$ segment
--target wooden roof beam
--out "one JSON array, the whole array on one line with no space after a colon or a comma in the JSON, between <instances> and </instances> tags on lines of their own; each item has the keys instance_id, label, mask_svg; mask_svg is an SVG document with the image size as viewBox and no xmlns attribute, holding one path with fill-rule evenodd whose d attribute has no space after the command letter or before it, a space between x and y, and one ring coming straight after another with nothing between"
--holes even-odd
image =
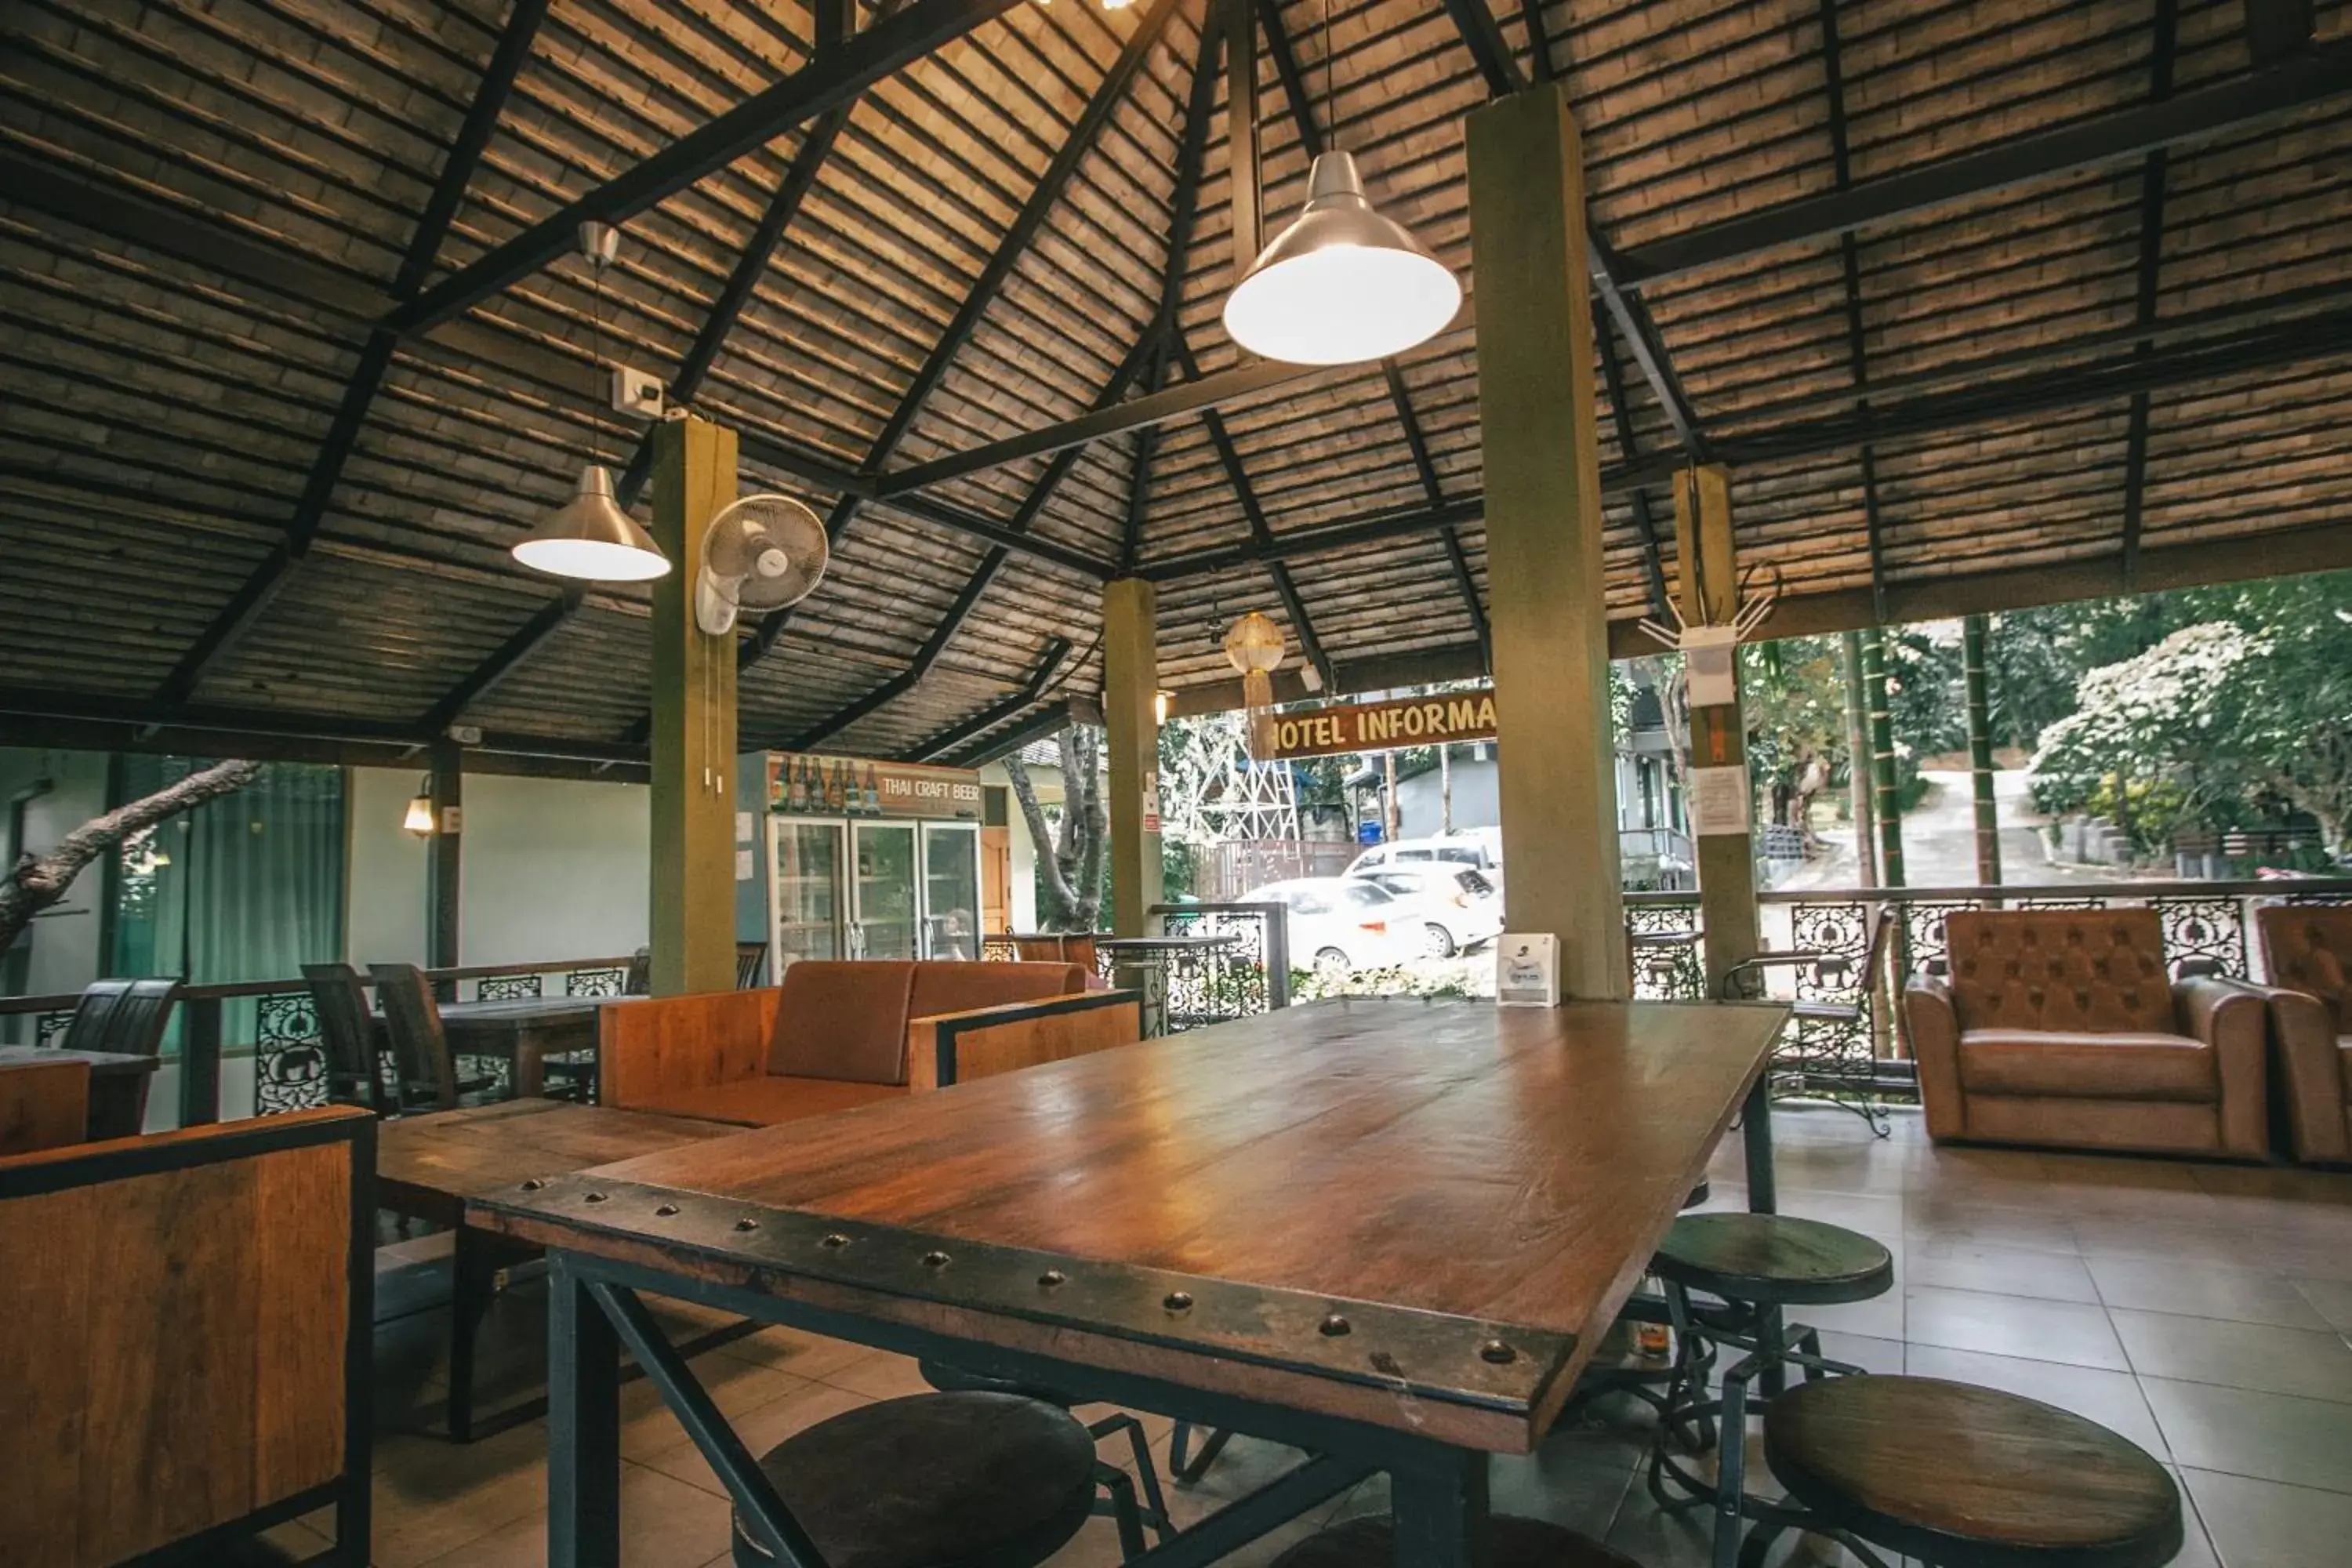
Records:
<instances>
[{"instance_id":1,"label":"wooden roof beam","mask_svg":"<svg viewBox=\"0 0 2352 1568\"><path fill-rule=\"evenodd\" d=\"M1427 502L1433 508L1443 508L1446 499L1422 426L1401 371L1394 360L1381 362L1392 405L1398 416ZM1456 526L1448 523L1438 530L1457 592L1480 648L1491 655L1491 630L1487 616Z\"/></svg>"},{"instance_id":2,"label":"wooden roof beam","mask_svg":"<svg viewBox=\"0 0 2352 1568\"><path fill-rule=\"evenodd\" d=\"M185 702L209 670L260 617L279 588L308 554L391 364L398 336L380 325L370 331L287 525L285 540L269 552L167 676L158 694L167 703ZM546 13L548 0L516 0L403 256L392 288L393 298L405 300L416 292L434 262Z\"/></svg>"},{"instance_id":3,"label":"wooden roof beam","mask_svg":"<svg viewBox=\"0 0 2352 1568\"><path fill-rule=\"evenodd\" d=\"M1672 616L1664 569L1660 530L1646 490L1637 486L1630 489L1630 503L1643 547L1644 570L1652 613L1663 623L1671 623ZM1612 333L1596 322L1596 343L1604 387L1607 392L1621 453L1630 464L1639 457L1638 437L1628 405L1625 384Z\"/></svg>"},{"instance_id":4,"label":"wooden roof beam","mask_svg":"<svg viewBox=\"0 0 2352 1568\"><path fill-rule=\"evenodd\" d=\"M913 0L901 12L871 24L828 56L814 58L794 72L685 135L628 171L559 209L386 316L384 324L405 335L461 315L573 249L579 224L593 220L619 225L799 126L836 108L846 107L871 87L1012 8L1024 0Z\"/></svg>"},{"instance_id":5,"label":"wooden roof beam","mask_svg":"<svg viewBox=\"0 0 2352 1568\"><path fill-rule=\"evenodd\" d=\"M939 759L947 765L977 768L1034 742L1055 736L1076 721L1071 702L1066 701L1045 710L1015 728L972 742L962 750L945 754Z\"/></svg>"},{"instance_id":6,"label":"wooden roof beam","mask_svg":"<svg viewBox=\"0 0 2352 1568\"><path fill-rule=\"evenodd\" d=\"M584 603L584 592L577 588L565 590L536 613L436 703L419 721L418 728L436 735L445 734L468 707L509 677L541 648L576 615Z\"/></svg>"},{"instance_id":7,"label":"wooden roof beam","mask_svg":"<svg viewBox=\"0 0 2352 1568\"><path fill-rule=\"evenodd\" d=\"M1519 90L1527 85L1516 58L1500 31L1486 0L1444 0L1445 5L1486 83L1490 96L1502 97Z\"/></svg>"},{"instance_id":8,"label":"wooden roof beam","mask_svg":"<svg viewBox=\"0 0 2352 1568\"><path fill-rule=\"evenodd\" d=\"M1874 406L1866 413L1764 430L1719 444L1719 458L1734 468L1759 466L1845 451L1891 439L1937 436L1990 422L2117 399L2129 394L2230 376L2352 350L2352 310L2308 317L2223 339L2123 356L2053 375L2032 374ZM1162 583L1223 572L1258 562L1342 550L1477 521L1483 516L1483 497L1456 497L1442 507L1388 512L1279 532L1265 545L1251 541L1195 550L1143 563L1138 574ZM1604 494L1670 479L1680 458L1618 464L1601 472Z\"/></svg>"},{"instance_id":9,"label":"wooden roof beam","mask_svg":"<svg viewBox=\"0 0 2352 1568\"><path fill-rule=\"evenodd\" d=\"M2209 139L2262 124L2352 91L2352 42L2304 49L2276 65L2152 103L2089 117L2070 124L1778 205L1628 250L1618 257L1620 283L1634 289L1761 254L1910 216L2062 174L2129 161L2158 148Z\"/></svg>"},{"instance_id":10,"label":"wooden roof beam","mask_svg":"<svg viewBox=\"0 0 2352 1568\"><path fill-rule=\"evenodd\" d=\"M919 743L907 753L906 760L919 763L932 762L971 740L1013 720L1045 696L1073 647L1067 637L1056 637L1047 639L1035 666L1017 690Z\"/></svg>"},{"instance_id":11,"label":"wooden roof beam","mask_svg":"<svg viewBox=\"0 0 2352 1568\"><path fill-rule=\"evenodd\" d=\"M2150 150L2143 166L2136 272L2135 319L2142 327L2154 323L2158 311L2168 161L2167 148ZM2151 412L2151 394L2143 390L2133 393L2128 408L2121 545L2123 576L2128 585L2136 576L2143 528ZM2171 95L2178 47L2178 0L2157 0L2152 34L2150 100L2160 103ZM2265 10L2273 13L2267 23L2282 35L2291 32L2291 25L2274 15L2281 7L2254 2L2246 12L2249 39L2258 59L2263 58L2259 37ZM2307 41L2309 13L2306 5L2304 17Z\"/></svg>"},{"instance_id":12,"label":"wooden roof beam","mask_svg":"<svg viewBox=\"0 0 2352 1568\"><path fill-rule=\"evenodd\" d=\"M1850 149L1836 0L1821 0L1819 9L1835 187L1841 192L1852 189ZM1866 416L1870 407L1870 383L1859 267L1859 243L1853 230L1840 233L1843 303L1850 368L1856 390L1855 411ZM1864 442L1859 452L1873 599L1883 614L1886 583L1883 521L1874 446Z\"/></svg>"}]
</instances>

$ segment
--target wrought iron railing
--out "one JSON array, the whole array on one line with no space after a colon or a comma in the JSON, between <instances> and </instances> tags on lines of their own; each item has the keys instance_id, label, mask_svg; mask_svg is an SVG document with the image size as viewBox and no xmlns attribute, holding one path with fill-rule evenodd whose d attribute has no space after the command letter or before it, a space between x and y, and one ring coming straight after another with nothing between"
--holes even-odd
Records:
<instances>
[{"instance_id":1,"label":"wrought iron railing","mask_svg":"<svg viewBox=\"0 0 2352 1568\"><path fill-rule=\"evenodd\" d=\"M1276 903L1198 902L1153 906L1149 914L1161 934L1172 936L1212 936L1232 938L1229 945L1202 949L1169 963L1164 1016L1170 1033L1288 1006L1291 997L1286 907Z\"/></svg>"},{"instance_id":2,"label":"wrought iron railing","mask_svg":"<svg viewBox=\"0 0 2352 1568\"><path fill-rule=\"evenodd\" d=\"M251 1115L271 1114L326 1103L327 1062L315 1007L306 983L298 978L186 986L178 995L176 1049L166 1052L179 1066L180 1125L215 1121L221 1115L221 1064L250 1054L255 1064ZM459 966L425 970L443 1002L543 996L550 981L561 982L565 996L619 996L625 991L630 959L625 956ZM0 998L0 1018L31 1016L37 1046L58 1044L71 1018L78 994ZM234 1003L251 1005L250 1040L227 1040L229 1009Z\"/></svg>"}]
</instances>

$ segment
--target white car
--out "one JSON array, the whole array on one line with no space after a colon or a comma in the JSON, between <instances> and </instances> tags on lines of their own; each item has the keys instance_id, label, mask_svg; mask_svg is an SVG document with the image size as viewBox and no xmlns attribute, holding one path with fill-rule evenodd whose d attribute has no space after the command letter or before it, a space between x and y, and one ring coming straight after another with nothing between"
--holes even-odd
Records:
<instances>
[{"instance_id":1,"label":"white car","mask_svg":"<svg viewBox=\"0 0 2352 1568\"><path fill-rule=\"evenodd\" d=\"M1277 902L1286 906L1289 959L1294 967L1311 968L1318 975L1333 980L1357 970L1396 967L1421 956L1425 938L1421 923L1386 890L1360 879L1316 877L1266 884L1244 893L1243 902Z\"/></svg>"},{"instance_id":2,"label":"white car","mask_svg":"<svg viewBox=\"0 0 2352 1568\"><path fill-rule=\"evenodd\" d=\"M1501 863L1497 850L1484 836L1464 834L1446 837L1401 839L1368 847L1347 867L1345 876L1438 862L1467 866L1486 873L1498 870Z\"/></svg>"},{"instance_id":3,"label":"white car","mask_svg":"<svg viewBox=\"0 0 2352 1568\"><path fill-rule=\"evenodd\" d=\"M1439 862L1416 862L1357 873L1355 879L1379 886L1401 902L1423 927L1423 956L1447 958L1499 934L1503 928L1503 902L1493 879L1470 866Z\"/></svg>"}]
</instances>

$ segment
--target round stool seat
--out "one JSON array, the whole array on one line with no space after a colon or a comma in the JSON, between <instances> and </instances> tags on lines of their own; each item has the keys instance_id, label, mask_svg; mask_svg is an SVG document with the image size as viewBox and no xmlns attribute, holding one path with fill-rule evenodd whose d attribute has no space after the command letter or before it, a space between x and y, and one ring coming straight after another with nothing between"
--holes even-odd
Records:
<instances>
[{"instance_id":1,"label":"round stool seat","mask_svg":"<svg viewBox=\"0 0 2352 1568\"><path fill-rule=\"evenodd\" d=\"M2128 1440L2094 1422L2037 1401L1970 1385L1907 1375L1865 1375L1808 1382L1780 1395L1766 1408L1765 1460L1790 1495L1827 1525L1850 1531L1864 1540L1947 1568L2153 1568L2169 1562L2183 1543L2182 1510L2177 1486L2156 1460Z\"/></svg>"},{"instance_id":2,"label":"round stool seat","mask_svg":"<svg viewBox=\"0 0 2352 1568\"><path fill-rule=\"evenodd\" d=\"M1498 1515L1491 1519L1492 1568L1642 1568L1638 1563L1563 1526L1527 1518ZM1290 1547L1276 1559L1273 1568L1393 1568L1393 1520L1389 1516L1364 1516L1345 1521Z\"/></svg>"},{"instance_id":3,"label":"round stool seat","mask_svg":"<svg viewBox=\"0 0 2352 1568\"><path fill-rule=\"evenodd\" d=\"M1074 1537L1091 1514L1096 1490L1094 1441L1082 1423L1061 1408L1034 1400L990 1391L919 1394L882 1402L838 1415L788 1439L760 1458L761 1468L831 1568L1034 1568ZM734 1557L740 1568L767 1568L775 1559L745 1531L740 1511L734 1519Z\"/></svg>"},{"instance_id":4,"label":"round stool seat","mask_svg":"<svg viewBox=\"0 0 2352 1568\"><path fill-rule=\"evenodd\" d=\"M1871 1299L1885 1292L1893 1282L1893 1260L1888 1248L1867 1236L1821 1222L1785 1215L1742 1213L1713 1213L1677 1217L1654 1256L1653 1269L1664 1279L1737 1301L1769 1305L1842 1303Z\"/></svg>"}]
</instances>

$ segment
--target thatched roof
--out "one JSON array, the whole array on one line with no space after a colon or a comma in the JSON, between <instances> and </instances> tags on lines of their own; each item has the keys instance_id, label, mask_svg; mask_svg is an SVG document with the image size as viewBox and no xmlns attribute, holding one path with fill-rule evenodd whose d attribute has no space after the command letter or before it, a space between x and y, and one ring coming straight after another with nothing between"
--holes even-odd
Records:
<instances>
[{"instance_id":1,"label":"thatched roof","mask_svg":"<svg viewBox=\"0 0 2352 1568\"><path fill-rule=\"evenodd\" d=\"M566 598L504 552L593 453L624 467L644 434L592 391L591 289L569 233L581 215L624 220L604 306L603 356L655 371L743 437L744 483L799 494L837 526L836 562L820 595L744 644L743 737L876 754L987 754L1098 685L1098 582L1125 569L1160 578L1162 682L1181 689L1223 682L1223 623L1265 607L1347 687L1476 670L1483 564L1474 325L1381 366L1287 377L1166 421L903 489L908 472L1140 397L1248 383L1216 319L1234 260L1219 15L1231 1L920 0L856 5L850 42L819 48L820 16L795 1L20 0L0 14L0 710L424 738L453 723L625 755L647 707L644 592L616 585ZM1307 151L1332 139L1356 152L1381 200L1470 281L1462 116L1528 77L1564 79L1581 125L1607 279L1601 305L1610 604L1630 623L1675 572L1665 475L1694 453L1730 463L1742 552L1780 570L1791 630L1946 607L2351 560L2352 5L2323 0L2306 42L2287 0L1821 4L1819 0L1342 0L1258 5L1264 207L1278 220L1300 201Z\"/></svg>"}]
</instances>

